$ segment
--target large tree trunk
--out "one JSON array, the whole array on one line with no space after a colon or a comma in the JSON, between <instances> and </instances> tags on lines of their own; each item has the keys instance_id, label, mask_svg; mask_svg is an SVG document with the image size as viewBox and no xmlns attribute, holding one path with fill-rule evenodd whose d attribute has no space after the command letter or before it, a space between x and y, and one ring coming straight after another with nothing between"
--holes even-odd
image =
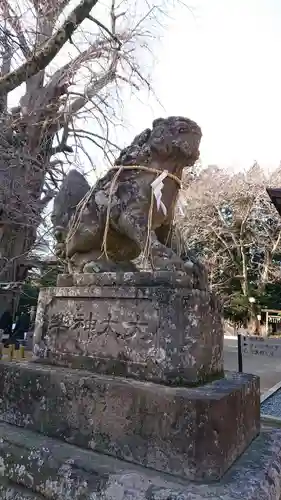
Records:
<instances>
[{"instance_id":1,"label":"large tree trunk","mask_svg":"<svg viewBox=\"0 0 281 500\"><path fill-rule=\"evenodd\" d=\"M7 144L9 137L16 138L7 127L6 140L0 142L0 176L0 316L6 310L16 311L22 284L26 278L28 270L28 257L36 239L36 233L41 220L42 205L40 200L45 174L45 158L41 155L32 154L31 148L23 142L23 147L12 143Z\"/></svg>"},{"instance_id":2,"label":"large tree trunk","mask_svg":"<svg viewBox=\"0 0 281 500\"><path fill-rule=\"evenodd\" d=\"M41 222L41 213L44 206L41 202L41 196L52 152L52 142L56 131L52 119L52 114L57 112L59 105L58 97L64 94L66 88L58 80L55 84L44 87L44 71L34 71L26 82L26 92L20 101L20 105L9 113L3 110L2 117L2 135L0 139L0 255L2 259L0 263L0 282L9 284L14 287L13 291L2 289L0 309L0 315L7 308L15 312L17 308L21 291L21 283L25 280L28 270L28 254L35 244L37 229ZM40 46L47 38L52 36L52 20L39 15L38 24L38 33L36 43ZM90 5L91 0L84 0L85 4ZM0 85L5 81L7 77L0 79Z\"/></svg>"},{"instance_id":3,"label":"large tree trunk","mask_svg":"<svg viewBox=\"0 0 281 500\"><path fill-rule=\"evenodd\" d=\"M1 285L0 292L0 317L5 310L10 310L14 315L16 311L23 283L26 277L28 269L26 262L27 261L26 256L35 241L34 230L30 231L30 228L22 228L17 229L8 226L4 229L0 243L0 249L1 255L5 255L5 258L0 259L0 281Z\"/></svg>"},{"instance_id":4,"label":"large tree trunk","mask_svg":"<svg viewBox=\"0 0 281 500\"><path fill-rule=\"evenodd\" d=\"M48 180L46 176L50 175L52 182L56 187L55 167L49 163L53 154L71 150L66 144L72 117L102 89L115 80L122 45L116 35L116 20L124 14L115 15L115 4L113 0L110 13L111 31L96 19L89 17L101 28L101 35L94 41L89 43L89 47L76 55L73 60L67 62L50 76L45 74L45 69L75 32L84 20L90 16L90 12L99 0L80 0L77 6L69 14L56 31L56 25L63 10L69 4L69 0L59 0L52 5L42 0L32 2L34 9L33 14L37 30L25 39L24 21L15 14L8 0L3 0L0 5L2 14L7 20L8 29L2 30L0 34L0 54L2 61L0 72L0 252L0 316L6 308L16 310L20 292L20 283L25 280L28 269L27 263L30 251L35 243L37 229L41 222L42 211L51 195L45 195L44 203L41 198ZM86 60L92 61L104 58L108 67L99 74L95 73L93 79L87 85L87 90L74 99L68 91L73 82L73 77ZM7 94L24 82L26 83L25 95L19 100L19 105L9 112L7 106ZM25 60L21 66L12 71L12 55L20 47ZM53 141L63 129L60 145L52 148ZM11 41L16 34L19 43L17 46ZM132 68L133 72L142 80L140 73Z\"/></svg>"}]
</instances>

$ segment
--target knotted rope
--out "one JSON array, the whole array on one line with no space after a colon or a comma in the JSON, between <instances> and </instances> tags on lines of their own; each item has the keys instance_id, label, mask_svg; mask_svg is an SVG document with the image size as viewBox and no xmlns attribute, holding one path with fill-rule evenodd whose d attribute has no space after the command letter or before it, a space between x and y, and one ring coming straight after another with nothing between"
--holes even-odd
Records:
<instances>
[{"instance_id":1,"label":"knotted rope","mask_svg":"<svg viewBox=\"0 0 281 500\"><path fill-rule=\"evenodd\" d=\"M117 170L111 182L109 193L105 226L101 250L103 255L109 260L107 249L107 240L110 223L110 214L112 203L112 199L115 187L120 174L124 170L139 170L154 174L161 175L164 170L143 166L136 165L132 166L114 166L111 168ZM66 244L75 233L79 226L83 211L85 208L94 191L95 187L94 185L77 205L73 219L66 240ZM151 186L151 197L148 218L148 224L147 237L144 251L144 255L148 255L150 244L150 236L152 224L153 210L153 205L154 201L153 196L153 190ZM179 185L180 189L183 185L181 180L175 175L167 171L165 175L175 181Z\"/></svg>"}]
</instances>

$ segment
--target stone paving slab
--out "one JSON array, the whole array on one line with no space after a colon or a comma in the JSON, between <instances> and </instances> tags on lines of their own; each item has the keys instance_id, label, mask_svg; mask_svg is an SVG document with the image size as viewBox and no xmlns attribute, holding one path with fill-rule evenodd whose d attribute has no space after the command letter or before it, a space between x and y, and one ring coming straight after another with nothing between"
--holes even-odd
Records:
<instances>
[{"instance_id":1,"label":"stone paving slab","mask_svg":"<svg viewBox=\"0 0 281 500\"><path fill-rule=\"evenodd\" d=\"M281 390L280 387L277 391L261 402L261 413L265 415L269 415L273 417L276 417L281 419Z\"/></svg>"},{"instance_id":2,"label":"stone paving slab","mask_svg":"<svg viewBox=\"0 0 281 500\"><path fill-rule=\"evenodd\" d=\"M0 500L40 500L44 498L51 500L211 500L280 500L281 490L281 431L269 428L263 430L261 434L237 461L220 482L212 484L196 484L161 473L156 473L150 470L105 455L82 449L36 433L7 424L0 423ZM39 496L34 495L27 490L21 490L7 482L10 480L38 492Z\"/></svg>"}]
</instances>

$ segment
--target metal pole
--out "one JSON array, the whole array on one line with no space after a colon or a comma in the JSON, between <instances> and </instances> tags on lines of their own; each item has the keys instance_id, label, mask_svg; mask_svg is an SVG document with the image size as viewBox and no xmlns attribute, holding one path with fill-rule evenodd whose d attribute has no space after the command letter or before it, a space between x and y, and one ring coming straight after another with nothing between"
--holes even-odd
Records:
<instances>
[{"instance_id":1,"label":"metal pole","mask_svg":"<svg viewBox=\"0 0 281 500\"><path fill-rule=\"evenodd\" d=\"M242 335L240 334L238 334L238 368L239 373L243 373L243 367L242 350Z\"/></svg>"}]
</instances>

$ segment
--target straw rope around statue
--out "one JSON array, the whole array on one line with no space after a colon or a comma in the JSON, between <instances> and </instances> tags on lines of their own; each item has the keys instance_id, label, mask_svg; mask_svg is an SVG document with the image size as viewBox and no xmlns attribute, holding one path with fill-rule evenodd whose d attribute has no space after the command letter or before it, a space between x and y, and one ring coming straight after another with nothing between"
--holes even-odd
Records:
<instances>
[{"instance_id":1,"label":"straw rope around statue","mask_svg":"<svg viewBox=\"0 0 281 500\"><path fill-rule=\"evenodd\" d=\"M179 186L181 188L183 184L181 179L180 179L175 175L169 172L154 168L134 165L135 166L115 166L111 168L117 170L111 182L109 193L105 226L101 250L102 251L101 258L104 254L108 261L109 259L107 248L107 240L110 223L110 213L112 205L112 198L119 176L123 170L139 170L158 175L151 184L151 195L148 219L147 237L144 252L143 251L144 258L148 258L150 247L150 238L152 223L154 200L154 194L153 183L163 175L163 180L168 177L175 181ZM95 184L87 193L77 205L73 219L68 233L66 239L66 245L75 233L79 226L83 212L87 205L95 189ZM160 198L160 204L161 202L161 196Z\"/></svg>"}]
</instances>

